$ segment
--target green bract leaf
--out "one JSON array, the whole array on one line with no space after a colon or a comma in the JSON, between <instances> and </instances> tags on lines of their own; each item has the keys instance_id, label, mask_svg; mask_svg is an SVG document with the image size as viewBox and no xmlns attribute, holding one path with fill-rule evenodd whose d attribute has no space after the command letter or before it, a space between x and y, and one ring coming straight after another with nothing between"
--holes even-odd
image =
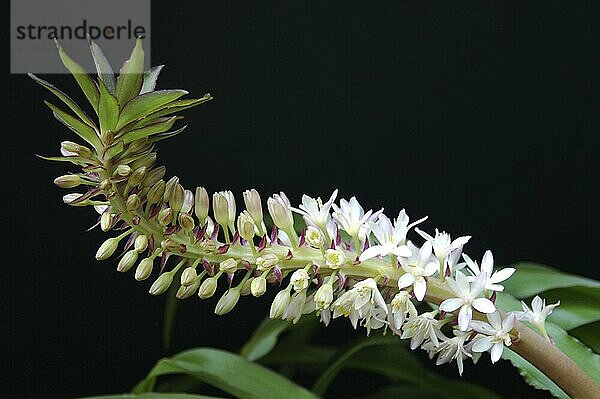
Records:
<instances>
[{"instance_id":1,"label":"green bract leaf","mask_svg":"<svg viewBox=\"0 0 600 399\"><path fill-rule=\"evenodd\" d=\"M146 378L132 392L139 393L151 390L157 377L172 374L187 374L236 397L242 399L258 399L305 398L316 399L314 395L304 388L297 385L280 375L255 363L250 362L239 356L225 351L208 348L200 348L180 353L171 358L161 360L155 365Z\"/></svg>"},{"instance_id":2,"label":"green bract leaf","mask_svg":"<svg viewBox=\"0 0 600 399\"><path fill-rule=\"evenodd\" d=\"M586 324L600 320L600 288L575 286L544 292L542 295L548 304L560 301L560 306L554 309L553 313L548 318L548 320L560 326L566 330L570 330Z\"/></svg>"},{"instance_id":3,"label":"green bract leaf","mask_svg":"<svg viewBox=\"0 0 600 399\"><path fill-rule=\"evenodd\" d=\"M87 35L88 44L89 44L91 53L95 64L99 79L104 83L111 94L115 94L115 88L116 84L115 79L114 72L109 62L100 48L96 43L92 41L89 35Z\"/></svg>"},{"instance_id":4,"label":"green bract leaf","mask_svg":"<svg viewBox=\"0 0 600 399\"><path fill-rule=\"evenodd\" d=\"M206 95L200 99L191 99L177 100L165 105L165 106L158 111L152 113L127 126L127 129L132 129L140 127L145 125L155 120L160 117L168 115L199 105L208 101L212 99L211 95Z\"/></svg>"},{"instance_id":5,"label":"green bract leaf","mask_svg":"<svg viewBox=\"0 0 600 399\"><path fill-rule=\"evenodd\" d=\"M109 91L102 80L99 81L100 97L98 112L101 132L104 133L109 130L114 131L117 122L119 117L119 108L118 101Z\"/></svg>"},{"instance_id":6,"label":"green bract leaf","mask_svg":"<svg viewBox=\"0 0 600 399\"><path fill-rule=\"evenodd\" d=\"M83 165L87 164L88 160L84 158L76 156L67 156L69 157L61 156L47 156L37 155L36 153L36 156L42 159L50 161L66 162L70 162L77 165Z\"/></svg>"},{"instance_id":7,"label":"green bract leaf","mask_svg":"<svg viewBox=\"0 0 600 399\"><path fill-rule=\"evenodd\" d=\"M143 76L143 81L141 90L139 94L143 94L154 91L159 74L165 65L159 65L153 67L148 71L145 72Z\"/></svg>"},{"instance_id":8,"label":"green bract leaf","mask_svg":"<svg viewBox=\"0 0 600 399\"><path fill-rule=\"evenodd\" d=\"M185 125L180 128L174 131L167 132L156 134L150 137L149 142L153 143L170 138L180 133L186 129L188 125Z\"/></svg>"},{"instance_id":9,"label":"green bract leaf","mask_svg":"<svg viewBox=\"0 0 600 399\"><path fill-rule=\"evenodd\" d=\"M503 358L510 361L512 365L518 369L519 373L529 385L541 390L548 390L554 397L564 399L569 399L569 397L566 393L544 374L529 362L516 353L506 347L503 352Z\"/></svg>"},{"instance_id":10,"label":"green bract leaf","mask_svg":"<svg viewBox=\"0 0 600 399\"><path fill-rule=\"evenodd\" d=\"M243 347L240 354L245 358L251 361L259 359L271 351L277 343L278 338L291 324L284 320L265 318L255 331L249 341Z\"/></svg>"},{"instance_id":11,"label":"green bract leaf","mask_svg":"<svg viewBox=\"0 0 600 399\"><path fill-rule=\"evenodd\" d=\"M74 77L84 93L96 113L98 108L99 94L98 89L94 81L87 73L82 66L71 59L62 48L55 38L55 43L59 51L60 58L65 66L71 73Z\"/></svg>"},{"instance_id":12,"label":"green bract leaf","mask_svg":"<svg viewBox=\"0 0 600 399\"><path fill-rule=\"evenodd\" d=\"M183 118L178 116L173 117L161 119L144 127L138 129L132 130L126 133L120 138L125 144L156 134L165 132L169 130L177 120Z\"/></svg>"},{"instance_id":13,"label":"green bract leaf","mask_svg":"<svg viewBox=\"0 0 600 399\"><path fill-rule=\"evenodd\" d=\"M123 108L120 115L116 130L120 130L128 124L159 110L167 104L189 93L187 91L174 89L175 90L163 90L147 93L136 97L126 104Z\"/></svg>"},{"instance_id":14,"label":"green bract leaf","mask_svg":"<svg viewBox=\"0 0 600 399\"><path fill-rule=\"evenodd\" d=\"M75 101L71 99L68 95L63 92L50 83L38 77L31 73L27 75L36 82L50 91L54 94L61 100L85 123L94 129L96 129L96 125L86 113L79 107Z\"/></svg>"},{"instance_id":15,"label":"green bract leaf","mask_svg":"<svg viewBox=\"0 0 600 399\"><path fill-rule=\"evenodd\" d=\"M126 394L106 395L87 397L80 399L224 399L219 397L181 393L169 393L161 392L159 393L153 393L131 394Z\"/></svg>"},{"instance_id":16,"label":"green bract leaf","mask_svg":"<svg viewBox=\"0 0 600 399\"><path fill-rule=\"evenodd\" d=\"M117 78L115 93L121 107L122 107L131 99L139 94L142 84L142 78L144 66L144 51L142 47L142 40L138 37L134 48L129 59L125 61L120 71L118 79Z\"/></svg>"},{"instance_id":17,"label":"green bract leaf","mask_svg":"<svg viewBox=\"0 0 600 399\"><path fill-rule=\"evenodd\" d=\"M590 279L561 272L555 269L543 265L527 262L521 262L513 266L517 269L514 275L503 283L507 291L514 296L518 298L527 298L548 290L563 287L577 286L600 287L600 282Z\"/></svg>"},{"instance_id":18,"label":"green bract leaf","mask_svg":"<svg viewBox=\"0 0 600 399\"><path fill-rule=\"evenodd\" d=\"M55 118L61 122L78 135L83 139L92 145L96 148L100 148L100 142L95 130L77 118L60 109L54 105L46 101L43 102L53 111Z\"/></svg>"}]
</instances>

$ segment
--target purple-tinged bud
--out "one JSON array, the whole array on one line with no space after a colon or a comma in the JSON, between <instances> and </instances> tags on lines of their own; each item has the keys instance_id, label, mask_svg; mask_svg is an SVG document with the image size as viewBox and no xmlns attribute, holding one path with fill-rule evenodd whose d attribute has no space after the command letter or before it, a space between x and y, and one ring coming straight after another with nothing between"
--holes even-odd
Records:
<instances>
[{"instance_id":1,"label":"purple-tinged bud","mask_svg":"<svg viewBox=\"0 0 600 399\"><path fill-rule=\"evenodd\" d=\"M164 201L167 202L169 201L174 189L179 183L179 179L177 176L173 176L166 184L164 193L163 198Z\"/></svg>"},{"instance_id":2,"label":"purple-tinged bud","mask_svg":"<svg viewBox=\"0 0 600 399\"><path fill-rule=\"evenodd\" d=\"M117 237L113 237L106 240L100 247L97 252L95 256L97 260L103 260L108 258L114 253L118 246L119 240Z\"/></svg>"},{"instance_id":3,"label":"purple-tinged bud","mask_svg":"<svg viewBox=\"0 0 600 399\"><path fill-rule=\"evenodd\" d=\"M169 208L165 208L160 211L157 217L157 219L162 226L166 226L167 225L172 221L173 217L173 211Z\"/></svg>"},{"instance_id":4,"label":"purple-tinged bud","mask_svg":"<svg viewBox=\"0 0 600 399\"><path fill-rule=\"evenodd\" d=\"M139 196L136 194L130 194L126 201L126 206L127 210L132 211L133 211L139 208L141 204L141 200Z\"/></svg>"},{"instance_id":5,"label":"purple-tinged bud","mask_svg":"<svg viewBox=\"0 0 600 399\"><path fill-rule=\"evenodd\" d=\"M147 196L147 200L149 204L155 204L162 200L165 190L165 184L164 180L160 180L155 183L152 186L148 192Z\"/></svg>"},{"instance_id":6,"label":"purple-tinged bud","mask_svg":"<svg viewBox=\"0 0 600 399\"><path fill-rule=\"evenodd\" d=\"M209 262L207 260L203 259L202 262L203 267L206 272L210 275L214 274L213 273L213 268Z\"/></svg>"},{"instance_id":7,"label":"purple-tinged bud","mask_svg":"<svg viewBox=\"0 0 600 399\"><path fill-rule=\"evenodd\" d=\"M134 187L140 184L144 179L146 174L147 169L146 167L142 167L135 170L134 171L130 176L128 181L128 185L132 187Z\"/></svg>"},{"instance_id":8,"label":"purple-tinged bud","mask_svg":"<svg viewBox=\"0 0 600 399\"><path fill-rule=\"evenodd\" d=\"M136 269L135 275L135 279L138 281L142 281L148 278L150 275L153 269L153 259L149 258L144 258L139 264Z\"/></svg>"},{"instance_id":9,"label":"purple-tinged bud","mask_svg":"<svg viewBox=\"0 0 600 399\"><path fill-rule=\"evenodd\" d=\"M148 292L152 295L159 295L165 292L173 282L173 273L167 272L159 276L152 285Z\"/></svg>"},{"instance_id":10,"label":"purple-tinged bud","mask_svg":"<svg viewBox=\"0 0 600 399\"><path fill-rule=\"evenodd\" d=\"M120 272L126 272L134 265L137 260L138 256L138 252L134 250L129 250L129 251L125 253L123 257L120 260L116 269Z\"/></svg>"},{"instance_id":11,"label":"purple-tinged bud","mask_svg":"<svg viewBox=\"0 0 600 399\"><path fill-rule=\"evenodd\" d=\"M84 182L79 175L75 175L74 174L70 175L65 175L57 177L54 181L54 183L58 186L62 188L73 188L78 186Z\"/></svg>"},{"instance_id":12,"label":"purple-tinged bud","mask_svg":"<svg viewBox=\"0 0 600 399\"><path fill-rule=\"evenodd\" d=\"M164 166L160 166L160 167L155 168L147 172L146 176L143 182L143 186L146 187L150 187L163 178L166 172L166 168Z\"/></svg>"},{"instance_id":13,"label":"purple-tinged bud","mask_svg":"<svg viewBox=\"0 0 600 399\"><path fill-rule=\"evenodd\" d=\"M192 216L186 213L180 213L178 217L178 222L182 229L187 232L191 232L194 228L195 226L195 222Z\"/></svg>"},{"instance_id":14,"label":"purple-tinged bud","mask_svg":"<svg viewBox=\"0 0 600 399\"><path fill-rule=\"evenodd\" d=\"M277 266L276 265L273 269L273 275L277 283L281 283L283 277L281 269Z\"/></svg>"},{"instance_id":15,"label":"purple-tinged bud","mask_svg":"<svg viewBox=\"0 0 600 399\"><path fill-rule=\"evenodd\" d=\"M266 248L267 242L267 238L265 234L261 239L261 240L258 247L257 246L257 251L260 252Z\"/></svg>"},{"instance_id":16,"label":"purple-tinged bud","mask_svg":"<svg viewBox=\"0 0 600 399\"><path fill-rule=\"evenodd\" d=\"M182 208L185 197L185 191L182 185L178 184L174 187L174 188L170 198L169 200L169 204L174 213L178 213L181 209Z\"/></svg>"},{"instance_id":17,"label":"purple-tinged bud","mask_svg":"<svg viewBox=\"0 0 600 399\"><path fill-rule=\"evenodd\" d=\"M63 141L61 144L61 152L65 151L72 154L77 155L84 158L91 158L93 152L89 148L73 142L69 141Z\"/></svg>"},{"instance_id":18,"label":"purple-tinged bud","mask_svg":"<svg viewBox=\"0 0 600 399\"><path fill-rule=\"evenodd\" d=\"M184 190L184 199L182 207L180 211L180 212L190 214L192 209L194 205L194 194L189 190Z\"/></svg>"},{"instance_id":19,"label":"purple-tinged bud","mask_svg":"<svg viewBox=\"0 0 600 399\"><path fill-rule=\"evenodd\" d=\"M195 192L194 201L194 212L200 223L200 225L204 225L209 211L209 197L207 192L204 187L197 187Z\"/></svg>"}]
</instances>

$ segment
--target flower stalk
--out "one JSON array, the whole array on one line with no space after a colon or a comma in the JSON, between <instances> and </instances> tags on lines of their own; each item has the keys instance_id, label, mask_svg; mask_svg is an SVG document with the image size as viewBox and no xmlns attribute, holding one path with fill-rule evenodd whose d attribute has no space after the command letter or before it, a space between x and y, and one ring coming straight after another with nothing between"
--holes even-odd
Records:
<instances>
[{"instance_id":1,"label":"flower stalk","mask_svg":"<svg viewBox=\"0 0 600 399\"><path fill-rule=\"evenodd\" d=\"M96 256L100 261L110 257L122 243L125 254L117 269L125 274L137 263L135 278L141 281L156 275L149 292L154 295L165 293L171 284L180 282L177 298L212 297L221 286L225 290L214 312L224 314L232 311L242 295L262 296L270 286L282 287L271 306L270 317L297 322L304 313L316 313L326 326L332 318L348 317L353 327L364 326L366 330L383 329L411 341L411 347L426 349L440 364L455 360L462 375L464 359L477 361L483 352L490 351L493 362L500 358L504 346L509 346L543 371L574 398L600 397L598 385L571 360L545 339L495 306L492 294L503 289L501 283L515 271L509 268L494 272L492 252L486 252L480 266L462 251L470 236L460 237L452 241L447 233L438 231L432 236L418 229L425 242L419 246L407 236L412 228L427 218L411 222L404 209L392 220L381 211L365 211L355 197L335 204L337 189L326 202L304 195L298 208L293 207L284 192L274 194L266 200L266 207L275 225L269 234L263 219L263 202L255 189L243 193L246 209L238 213L234 193L227 191L214 193L211 200L205 188L185 189L176 176L165 182L166 168L156 165L155 142L179 133L182 129L168 131L179 118L165 116L212 99L209 93L200 99L179 99L188 92L180 90L141 91L141 87L154 87L157 74L147 75L140 69L118 77L116 87L131 87L127 94L107 89L101 80L106 72L99 70L99 82L85 75L91 84L82 85L87 98L98 98L93 108L100 110L97 124L66 96L59 96L81 119L52 107L54 115L93 147L67 142L61 147L62 156L47 159L70 162L83 168L82 173L58 177L54 182L61 188L89 187L87 193L69 193L63 200L73 206L93 205L100 214L100 225L103 231L125 231L101 245ZM138 40L128 65L143 65L143 52ZM293 211L303 216L307 227L303 230L294 225ZM435 309L418 315L415 305L420 302L427 302ZM45 87L57 90L47 82L33 78ZM65 64L71 70L73 60ZM466 263L458 263L462 255Z\"/></svg>"}]
</instances>

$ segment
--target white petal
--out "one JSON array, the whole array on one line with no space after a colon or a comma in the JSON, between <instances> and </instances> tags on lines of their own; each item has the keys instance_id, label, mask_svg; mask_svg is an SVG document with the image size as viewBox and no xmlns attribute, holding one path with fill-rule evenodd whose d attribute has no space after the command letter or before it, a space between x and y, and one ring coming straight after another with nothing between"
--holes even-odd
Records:
<instances>
[{"instance_id":1,"label":"white petal","mask_svg":"<svg viewBox=\"0 0 600 399\"><path fill-rule=\"evenodd\" d=\"M481 264L481 271L484 271L488 273L488 275L491 275L493 270L494 261L492 252L488 249L484 254Z\"/></svg>"},{"instance_id":2,"label":"white petal","mask_svg":"<svg viewBox=\"0 0 600 399\"><path fill-rule=\"evenodd\" d=\"M419 252L420 262L421 265L425 264L429 259L432 253L432 246L431 242L427 241L426 241L421 248Z\"/></svg>"},{"instance_id":3,"label":"white petal","mask_svg":"<svg viewBox=\"0 0 600 399\"><path fill-rule=\"evenodd\" d=\"M474 308L479 311L483 313L492 313L496 311L496 308L493 302L486 298L476 298L472 303Z\"/></svg>"},{"instance_id":4,"label":"white petal","mask_svg":"<svg viewBox=\"0 0 600 399\"><path fill-rule=\"evenodd\" d=\"M466 277L463 273L457 273L456 276L456 282L458 289L460 293L468 293L470 290L470 285Z\"/></svg>"},{"instance_id":5,"label":"white petal","mask_svg":"<svg viewBox=\"0 0 600 399\"><path fill-rule=\"evenodd\" d=\"M472 309L470 305L465 305L463 306L462 306L459 312L458 319L459 329L462 331L466 331L468 328L472 318Z\"/></svg>"},{"instance_id":6,"label":"white petal","mask_svg":"<svg viewBox=\"0 0 600 399\"><path fill-rule=\"evenodd\" d=\"M501 343L495 343L492 348L491 351L491 359L492 363L494 363L500 359L503 352L503 344Z\"/></svg>"},{"instance_id":7,"label":"white petal","mask_svg":"<svg viewBox=\"0 0 600 399\"><path fill-rule=\"evenodd\" d=\"M416 232L427 241L433 241L434 239L432 236L418 228L415 228L415 232Z\"/></svg>"},{"instance_id":8,"label":"white petal","mask_svg":"<svg viewBox=\"0 0 600 399\"><path fill-rule=\"evenodd\" d=\"M363 252L361 254L359 258L361 262L381 255L384 248L380 245L375 245L370 247Z\"/></svg>"},{"instance_id":9,"label":"white petal","mask_svg":"<svg viewBox=\"0 0 600 399\"><path fill-rule=\"evenodd\" d=\"M418 301L422 301L425 295L426 291L426 284L425 280L421 277L421 278L417 279L414 284L414 290L415 296Z\"/></svg>"},{"instance_id":10,"label":"white petal","mask_svg":"<svg viewBox=\"0 0 600 399\"><path fill-rule=\"evenodd\" d=\"M385 311L386 315L388 312L387 305L382 295L378 289L376 287L373 294L374 298L374 299L377 304L381 309Z\"/></svg>"},{"instance_id":11,"label":"white petal","mask_svg":"<svg viewBox=\"0 0 600 399\"><path fill-rule=\"evenodd\" d=\"M532 308L533 312L537 314L541 313L541 312L543 308L543 303L542 298L536 295L532 301Z\"/></svg>"},{"instance_id":12,"label":"white petal","mask_svg":"<svg viewBox=\"0 0 600 399\"><path fill-rule=\"evenodd\" d=\"M472 274L477 275L480 273L480 270L476 263L465 253L462 254L463 258L467 264L467 267L471 270Z\"/></svg>"},{"instance_id":13,"label":"white petal","mask_svg":"<svg viewBox=\"0 0 600 399\"><path fill-rule=\"evenodd\" d=\"M509 313L504 319L502 322L502 329L507 332L511 330L514 326L516 322L516 318L515 314L511 313Z\"/></svg>"},{"instance_id":14,"label":"white petal","mask_svg":"<svg viewBox=\"0 0 600 399\"><path fill-rule=\"evenodd\" d=\"M415 283L415 276L409 273L406 273L401 276L398 280L398 285L399 289L402 289L412 285Z\"/></svg>"},{"instance_id":15,"label":"white petal","mask_svg":"<svg viewBox=\"0 0 600 399\"><path fill-rule=\"evenodd\" d=\"M491 283L498 283L506 280L512 276L516 270L517 269L511 268L505 268L494 272L490 279Z\"/></svg>"},{"instance_id":16,"label":"white petal","mask_svg":"<svg viewBox=\"0 0 600 399\"><path fill-rule=\"evenodd\" d=\"M475 341L472 347L473 352L484 352L491 348L492 347L492 343L490 337L484 337Z\"/></svg>"},{"instance_id":17,"label":"white petal","mask_svg":"<svg viewBox=\"0 0 600 399\"><path fill-rule=\"evenodd\" d=\"M431 276L437 272L439 267L439 263L437 262L432 261L425 266L424 270L423 275L427 277Z\"/></svg>"},{"instance_id":18,"label":"white petal","mask_svg":"<svg viewBox=\"0 0 600 399\"><path fill-rule=\"evenodd\" d=\"M445 300L440 304L439 309L446 312L452 312L454 311L463 305L463 301L459 298L450 298Z\"/></svg>"},{"instance_id":19,"label":"white petal","mask_svg":"<svg viewBox=\"0 0 600 399\"><path fill-rule=\"evenodd\" d=\"M470 240L471 236L461 236L463 237L459 237L452 241L451 246L453 248L457 248L464 245Z\"/></svg>"},{"instance_id":20,"label":"white petal","mask_svg":"<svg viewBox=\"0 0 600 399\"><path fill-rule=\"evenodd\" d=\"M401 257L406 257L404 258L410 257L412 256L412 252L409 248L409 247L405 245L402 245L393 250L393 252L396 256Z\"/></svg>"},{"instance_id":21,"label":"white petal","mask_svg":"<svg viewBox=\"0 0 600 399\"><path fill-rule=\"evenodd\" d=\"M495 313L488 314L487 317L490 322L491 326L493 326L496 330L500 330L502 327L502 320L500 314L497 312L493 312Z\"/></svg>"}]
</instances>

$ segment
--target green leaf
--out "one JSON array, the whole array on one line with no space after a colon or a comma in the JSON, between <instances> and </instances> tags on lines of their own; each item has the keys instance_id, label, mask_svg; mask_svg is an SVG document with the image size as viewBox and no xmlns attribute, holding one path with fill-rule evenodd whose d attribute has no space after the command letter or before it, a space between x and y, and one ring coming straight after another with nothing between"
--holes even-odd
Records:
<instances>
[{"instance_id":1,"label":"green leaf","mask_svg":"<svg viewBox=\"0 0 600 399\"><path fill-rule=\"evenodd\" d=\"M600 287L600 282L590 279L561 272L555 269L543 265L527 262L520 262L515 265L516 271L514 275L503 283L507 292L518 298L527 298L548 290L558 288L576 286Z\"/></svg>"},{"instance_id":2,"label":"green leaf","mask_svg":"<svg viewBox=\"0 0 600 399\"><path fill-rule=\"evenodd\" d=\"M85 123L94 129L97 129L96 125L86 113L79 107L77 103L73 100L66 94L50 83L38 77L31 73L27 75L36 82L47 89L55 95L61 100Z\"/></svg>"},{"instance_id":3,"label":"green leaf","mask_svg":"<svg viewBox=\"0 0 600 399\"><path fill-rule=\"evenodd\" d=\"M104 133L109 130L114 131L117 122L119 117L119 106L118 101L109 91L104 82L100 80L99 82L100 96L98 111L101 132Z\"/></svg>"},{"instance_id":4,"label":"green leaf","mask_svg":"<svg viewBox=\"0 0 600 399\"><path fill-rule=\"evenodd\" d=\"M553 313L548 318L548 320L560 326L567 331L589 323L600 321L600 287L595 288L591 287L575 286L571 287L547 291L542 294L547 304L560 301L560 306L554 309Z\"/></svg>"},{"instance_id":5,"label":"green leaf","mask_svg":"<svg viewBox=\"0 0 600 399\"><path fill-rule=\"evenodd\" d=\"M172 90L163 90L155 91L137 96L126 104L122 109L116 128L117 131L120 130L128 124L146 116L160 109L167 104L179 98L184 95L188 94L188 91L174 89Z\"/></svg>"},{"instance_id":6,"label":"green leaf","mask_svg":"<svg viewBox=\"0 0 600 399\"><path fill-rule=\"evenodd\" d=\"M280 335L289 328L290 324L286 321L277 319L277 320L266 318L261 323L250 338L243 347L240 354L242 356L250 361L254 361L269 353L275 346Z\"/></svg>"},{"instance_id":7,"label":"green leaf","mask_svg":"<svg viewBox=\"0 0 600 399\"><path fill-rule=\"evenodd\" d=\"M183 393L169 393L161 392L159 393L126 394L105 395L97 396L93 396L82 398L80 399L226 399L212 396L199 395Z\"/></svg>"},{"instance_id":8,"label":"green leaf","mask_svg":"<svg viewBox=\"0 0 600 399\"><path fill-rule=\"evenodd\" d=\"M70 162L77 165L86 165L89 161L86 159L81 157L75 156L67 156L69 157L61 156L49 156L51 157L39 155L35 155L40 158L48 161L69 162Z\"/></svg>"},{"instance_id":9,"label":"green leaf","mask_svg":"<svg viewBox=\"0 0 600 399\"><path fill-rule=\"evenodd\" d=\"M158 111L152 113L127 126L127 129L132 129L140 127L145 125L155 120L160 117L168 115L187 109L191 108L204 103L212 99L212 97L203 96L205 97L198 99L191 99L177 100L165 105L163 108Z\"/></svg>"},{"instance_id":10,"label":"green leaf","mask_svg":"<svg viewBox=\"0 0 600 399\"><path fill-rule=\"evenodd\" d=\"M68 113L60 109L54 105L46 101L43 102L52 110L55 117L57 119L82 138L96 148L100 148L100 142L98 137L94 129L84 123L79 119Z\"/></svg>"},{"instance_id":11,"label":"green leaf","mask_svg":"<svg viewBox=\"0 0 600 399\"><path fill-rule=\"evenodd\" d=\"M255 363L250 362L239 356L225 351L208 348L200 348L181 353L171 358L163 359L156 364L145 379L133 389L133 393L141 393L152 389L157 377L172 374L187 374L236 397L242 399L316 398L313 394L280 375Z\"/></svg>"},{"instance_id":12,"label":"green leaf","mask_svg":"<svg viewBox=\"0 0 600 399\"><path fill-rule=\"evenodd\" d=\"M586 346L590 347L596 354L600 354L600 322L596 322L583 326L579 327L571 331L569 334L583 342Z\"/></svg>"},{"instance_id":13,"label":"green leaf","mask_svg":"<svg viewBox=\"0 0 600 399\"><path fill-rule=\"evenodd\" d=\"M95 82L87 73L84 68L69 57L55 38L55 43L58 49L60 58L65 66L71 73L84 93L86 97L92 106L95 112L97 112L99 99L99 92Z\"/></svg>"},{"instance_id":14,"label":"green leaf","mask_svg":"<svg viewBox=\"0 0 600 399\"><path fill-rule=\"evenodd\" d=\"M101 49L96 43L92 41L89 35L87 35L87 38L90 49L97 71L98 77L106 86L106 87L111 94L115 94L115 88L116 84L115 79L114 72L109 62L105 56Z\"/></svg>"},{"instance_id":15,"label":"green leaf","mask_svg":"<svg viewBox=\"0 0 600 399\"><path fill-rule=\"evenodd\" d=\"M138 38L129 59L125 61L120 71L118 79L117 78L115 93L121 107L122 107L130 100L139 94L142 84L142 78L144 66L144 51L142 47L142 40Z\"/></svg>"},{"instance_id":16,"label":"green leaf","mask_svg":"<svg viewBox=\"0 0 600 399\"><path fill-rule=\"evenodd\" d=\"M143 76L143 81L141 90L139 94L144 94L155 90L157 79L160 73L164 66L164 65L153 66L149 71L145 72Z\"/></svg>"},{"instance_id":17,"label":"green leaf","mask_svg":"<svg viewBox=\"0 0 600 399\"><path fill-rule=\"evenodd\" d=\"M569 396L558 386L543 373L529 362L516 353L505 347L502 357L505 359L510 361L512 365L518 369L520 375L524 378L527 383L537 389L544 390L548 390L554 397L562 399L569 399Z\"/></svg>"},{"instance_id":18,"label":"green leaf","mask_svg":"<svg viewBox=\"0 0 600 399\"><path fill-rule=\"evenodd\" d=\"M169 130L177 120L183 118L179 116L173 116L173 117L161 119L144 127L130 131L126 133L122 136L120 138L125 144L156 134L165 132Z\"/></svg>"},{"instance_id":19,"label":"green leaf","mask_svg":"<svg viewBox=\"0 0 600 399\"><path fill-rule=\"evenodd\" d=\"M417 387L409 386L397 386L393 385L384 387L366 397L366 399L382 399L399 398L422 399L429 399L437 396L434 391L426 388Z\"/></svg>"},{"instance_id":20,"label":"green leaf","mask_svg":"<svg viewBox=\"0 0 600 399\"><path fill-rule=\"evenodd\" d=\"M167 139L179 134L187 128L187 125L185 125L180 128L174 131L167 132L156 134L151 137L149 141L150 143L154 143L163 140Z\"/></svg>"}]
</instances>

